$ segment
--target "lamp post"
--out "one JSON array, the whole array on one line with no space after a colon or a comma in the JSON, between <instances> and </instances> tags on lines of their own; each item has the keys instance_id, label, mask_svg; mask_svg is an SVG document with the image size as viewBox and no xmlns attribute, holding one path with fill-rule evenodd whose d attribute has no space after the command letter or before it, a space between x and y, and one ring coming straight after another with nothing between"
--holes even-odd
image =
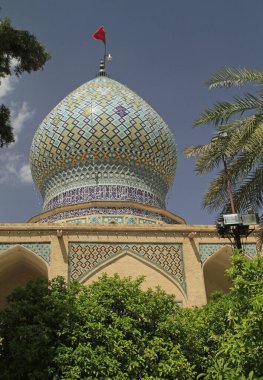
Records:
<instances>
[{"instance_id":1,"label":"lamp post","mask_svg":"<svg viewBox=\"0 0 263 380\"><path fill-rule=\"evenodd\" d=\"M234 202L231 180L229 173L225 154L222 154L222 160L224 168L225 181L229 198L231 209L232 214L237 215L237 211ZM236 248L241 250L242 249L240 229L240 225L238 224L233 226L231 230L234 239L234 243ZM226 132L222 132L215 136L211 139L211 142L215 142L219 140L220 139L225 139L227 138L227 134ZM221 227L225 228L225 224ZM223 232L223 237L225 231L221 231Z\"/></svg>"}]
</instances>

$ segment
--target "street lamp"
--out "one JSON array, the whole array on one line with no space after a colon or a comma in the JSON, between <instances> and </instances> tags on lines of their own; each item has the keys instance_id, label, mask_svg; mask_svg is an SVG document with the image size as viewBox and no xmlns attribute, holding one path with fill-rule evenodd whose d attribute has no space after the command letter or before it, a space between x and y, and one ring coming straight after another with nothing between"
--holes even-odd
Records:
<instances>
[{"instance_id":1,"label":"street lamp","mask_svg":"<svg viewBox=\"0 0 263 380\"><path fill-rule=\"evenodd\" d=\"M225 180L232 214L223 214L223 221L217 224L217 230L220 236L225 237L234 237L234 244L237 249L242 250L241 237L247 237L252 231L249 227L251 225L255 225L259 223L258 214L251 213L247 214L239 214L236 209L233 196L231 180L227 165L226 156L225 154L222 154L222 163L223 161ZM221 132L212 138L210 142L215 142L221 139L227 139L227 132Z\"/></svg>"}]
</instances>

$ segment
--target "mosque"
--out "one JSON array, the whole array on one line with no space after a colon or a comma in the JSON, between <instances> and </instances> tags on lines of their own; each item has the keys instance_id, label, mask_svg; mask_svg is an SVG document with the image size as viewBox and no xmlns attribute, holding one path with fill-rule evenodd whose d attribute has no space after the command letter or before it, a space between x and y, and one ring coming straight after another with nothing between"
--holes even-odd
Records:
<instances>
[{"instance_id":1,"label":"mosque","mask_svg":"<svg viewBox=\"0 0 263 380\"><path fill-rule=\"evenodd\" d=\"M175 294L178 303L184 306L198 306L206 304L212 290L219 289L227 291L230 285L223 272L230 264L231 245L227 239L220 238L214 225L188 225L183 218L168 211L165 207L165 198L174 178L176 166L176 146L171 132L165 122L151 106L130 89L109 77L102 62L97 76L73 91L50 112L37 129L31 146L30 161L33 180L43 199L43 212L22 224L0 224L0 308L6 305L6 297L16 286L23 285L31 278L44 277L49 279L62 274L68 281L77 280L85 285L101 276L104 271L110 275L117 273L134 278L141 275L145 276L144 288L159 286L169 293ZM256 239L253 232L243 244L244 253L252 258L256 253Z\"/></svg>"}]
</instances>

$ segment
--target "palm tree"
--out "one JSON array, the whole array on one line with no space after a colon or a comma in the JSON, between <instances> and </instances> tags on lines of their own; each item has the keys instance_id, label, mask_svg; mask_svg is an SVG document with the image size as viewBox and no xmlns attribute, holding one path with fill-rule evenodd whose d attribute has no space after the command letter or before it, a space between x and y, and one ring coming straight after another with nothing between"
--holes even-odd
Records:
<instances>
[{"instance_id":1,"label":"palm tree","mask_svg":"<svg viewBox=\"0 0 263 380\"><path fill-rule=\"evenodd\" d=\"M227 165L220 170L209 186L203 200L203 206L211 211L218 210L225 213L230 207L229 196L226 184L231 178L235 207L240 213L252 208L255 212L263 207L263 72L244 68L225 68L211 76L206 82L210 89L239 86L252 82L257 86L255 94L245 93L243 97L236 97L230 102L222 101L215 104L213 108L209 108L203 112L200 118L195 121L194 126L209 124L213 126L217 137L207 144L187 147L184 151L188 157L196 157L195 171L202 175L219 168L223 161ZM260 235L263 243L263 228Z\"/></svg>"}]
</instances>

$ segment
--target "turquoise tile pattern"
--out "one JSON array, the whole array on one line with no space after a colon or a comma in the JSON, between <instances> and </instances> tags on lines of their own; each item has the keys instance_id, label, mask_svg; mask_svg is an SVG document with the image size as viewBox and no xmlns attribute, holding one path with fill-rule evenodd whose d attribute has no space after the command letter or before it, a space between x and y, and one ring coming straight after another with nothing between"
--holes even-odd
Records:
<instances>
[{"instance_id":1,"label":"turquoise tile pattern","mask_svg":"<svg viewBox=\"0 0 263 380\"><path fill-rule=\"evenodd\" d=\"M112 244L104 243L85 243L71 242L69 245L70 267L70 273L71 279L78 279L86 273L93 269L108 259L117 255L126 250L135 254L143 257L162 269L168 273L177 280L182 287L185 288L185 282L183 260L182 244L126 244L110 243Z\"/></svg>"},{"instance_id":2,"label":"turquoise tile pattern","mask_svg":"<svg viewBox=\"0 0 263 380\"><path fill-rule=\"evenodd\" d=\"M9 249L16 246L21 246L26 248L42 258L43 259L49 264L51 255L50 256L51 251L50 244L48 243L21 243L17 244L13 243L0 243L0 253Z\"/></svg>"},{"instance_id":3,"label":"turquoise tile pattern","mask_svg":"<svg viewBox=\"0 0 263 380\"><path fill-rule=\"evenodd\" d=\"M135 93L122 84L107 77L97 77L76 89L58 104L43 121L36 132L32 143L30 159L33 178L44 199L44 210L65 205L95 200L112 200L133 201L161 207L164 207L166 194L173 181L176 165L176 146L171 132L163 120L154 109Z\"/></svg>"},{"instance_id":4,"label":"turquoise tile pattern","mask_svg":"<svg viewBox=\"0 0 263 380\"><path fill-rule=\"evenodd\" d=\"M204 243L200 243L199 246L199 252L202 263L203 262L209 257L211 256L220 249L225 246L230 245L228 244L216 244ZM243 249L246 255L250 256L252 258L256 256L257 252L257 247L255 243L247 243L243 244Z\"/></svg>"}]
</instances>

